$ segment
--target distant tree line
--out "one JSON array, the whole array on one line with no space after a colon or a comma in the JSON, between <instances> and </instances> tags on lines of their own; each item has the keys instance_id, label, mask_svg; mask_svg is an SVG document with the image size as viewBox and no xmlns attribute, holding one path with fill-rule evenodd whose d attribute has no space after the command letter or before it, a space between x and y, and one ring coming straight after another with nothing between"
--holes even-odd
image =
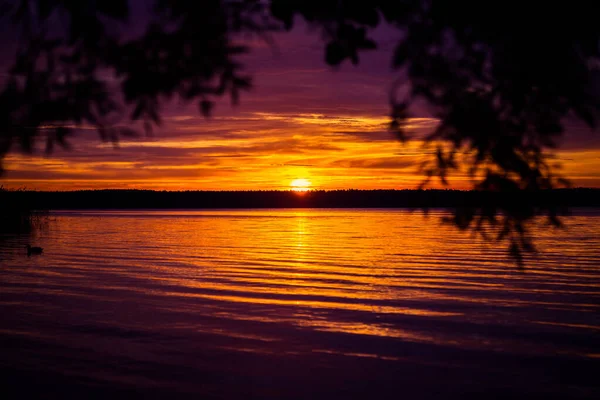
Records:
<instances>
[{"instance_id":1,"label":"distant tree line","mask_svg":"<svg viewBox=\"0 0 600 400\"><path fill-rule=\"evenodd\" d=\"M245 208L414 208L418 209L427 208L471 209L475 207L523 207L525 202L532 207L554 208L558 214L568 207L600 207L600 189L557 189L540 192L535 195L523 197L478 191L442 190L431 189L427 190L343 190L298 192L290 191L163 191L141 190L91 190L60 192L30 191L4 192L5 197L13 204L25 204L32 209L39 208L57 210L112 209L204 209Z\"/></svg>"}]
</instances>

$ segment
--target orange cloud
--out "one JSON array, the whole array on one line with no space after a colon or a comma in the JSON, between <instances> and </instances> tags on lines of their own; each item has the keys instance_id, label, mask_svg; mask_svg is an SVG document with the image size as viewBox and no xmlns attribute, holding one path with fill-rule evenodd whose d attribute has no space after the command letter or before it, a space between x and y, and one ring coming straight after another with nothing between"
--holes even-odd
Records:
<instances>
[{"instance_id":1,"label":"orange cloud","mask_svg":"<svg viewBox=\"0 0 600 400\"><path fill-rule=\"evenodd\" d=\"M386 116L333 114L248 113L206 121L190 116L173 116L159 139L140 138L121 142L117 150L111 145L84 138L73 143L77 151L57 153L51 158L11 155L5 160L9 171L4 180L7 186L53 190L68 190L86 188L125 188L231 190L272 189L288 189L290 182L296 179L308 179L316 189L363 188L414 188L424 179L416 168L430 153L420 140L414 140L402 145L385 129L388 121ZM578 185L596 185L600 180L600 160L598 151L571 150L559 154L557 161L572 159L578 161L564 163L569 167L562 171ZM407 129L417 134L435 126L436 120L429 118L416 118L408 122ZM452 181L453 187L468 187L468 177L457 173Z\"/></svg>"}]
</instances>

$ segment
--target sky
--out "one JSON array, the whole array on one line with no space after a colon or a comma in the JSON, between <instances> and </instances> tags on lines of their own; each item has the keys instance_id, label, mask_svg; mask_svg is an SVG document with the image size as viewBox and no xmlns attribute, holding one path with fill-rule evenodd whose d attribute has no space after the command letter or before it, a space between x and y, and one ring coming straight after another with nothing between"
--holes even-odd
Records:
<instances>
[{"instance_id":1,"label":"sky","mask_svg":"<svg viewBox=\"0 0 600 400\"><path fill-rule=\"evenodd\" d=\"M71 140L72 150L56 150L51 156L44 156L42 142L34 156L10 153L5 160L6 173L0 180L3 186L43 190L130 188L166 190L289 190L293 181L309 180L311 189L416 189L424 178L417 167L433 152L419 138L434 128L438 120L423 111L409 121L408 130L415 139L402 144L387 128L389 124L389 90L399 73L391 68L391 57L397 34L383 26L373 34L379 43L379 50L363 54L358 67L347 63L336 69L325 65L323 45L318 34L300 22L292 32L275 36L276 49L259 40L253 40L251 53L240 58L253 80L253 91L242 94L239 106L232 106L228 98L217 102L212 118L203 118L195 105L186 105L176 101L168 104L163 115L164 123L151 137L123 138L116 149L112 143L103 143L93 129L83 129ZM580 126L570 125L560 151L555 154L556 162L563 165L562 173L576 186L600 187L600 137ZM450 181L450 188L469 189L471 182L467 175L457 172ZM430 187L442 187L435 180Z\"/></svg>"}]
</instances>

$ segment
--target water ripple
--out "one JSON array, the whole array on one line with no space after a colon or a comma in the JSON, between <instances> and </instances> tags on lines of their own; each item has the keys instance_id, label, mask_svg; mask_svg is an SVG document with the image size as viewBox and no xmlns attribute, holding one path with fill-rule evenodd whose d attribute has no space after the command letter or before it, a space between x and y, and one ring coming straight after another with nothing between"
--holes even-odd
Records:
<instances>
[{"instance_id":1,"label":"water ripple","mask_svg":"<svg viewBox=\"0 0 600 400\"><path fill-rule=\"evenodd\" d=\"M592 212L567 217L568 230L550 230L541 225L535 234L540 254L529 259L526 270L519 270L506 259L505 251L439 223L444 211L432 212L427 216L400 210L226 210L222 211L56 212L48 230L32 239L46 250L42 257L26 257L23 246L32 238L3 236L0 241L0 339L4 350L0 362L8 384L16 378L33 379L62 395L74 388L87 395L90 391L182 396L201 393L204 397L313 398L334 392L343 382L357 398L376 393L401 380L406 392L436 396L426 388L443 387L449 397L461 397L469 390L494 387L499 393L564 398L600 398L599 382L590 371L599 370L600 290L600 214Z\"/></svg>"}]
</instances>

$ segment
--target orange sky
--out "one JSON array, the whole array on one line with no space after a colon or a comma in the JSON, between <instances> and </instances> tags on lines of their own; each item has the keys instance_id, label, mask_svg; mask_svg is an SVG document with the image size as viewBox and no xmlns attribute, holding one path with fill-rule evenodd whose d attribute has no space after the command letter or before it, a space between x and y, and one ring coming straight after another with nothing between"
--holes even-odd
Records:
<instances>
[{"instance_id":1,"label":"orange sky","mask_svg":"<svg viewBox=\"0 0 600 400\"><path fill-rule=\"evenodd\" d=\"M169 118L163 129L178 133L175 139L161 132L154 138L143 138L121 142L118 149L93 137L88 140L74 140L74 149L70 151L59 151L50 157L13 154L7 157L6 166L9 171L3 180L5 185L35 189L66 190L89 188L123 188L227 190L288 189L293 179L308 179L316 189L375 188L416 188L423 178L418 172L418 166L430 150L424 148L421 141L415 140L402 144L386 131L387 117L374 115L258 113L240 112L237 116L215 117L208 121L197 115L175 115ZM567 167L562 171L578 186L599 186L600 154L597 150L573 149L561 151L557 158ZM429 118L414 118L409 126L416 133L421 133L435 126L436 120ZM453 188L468 188L468 178L458 174L453 181Z\"/></svg>"},{"instance_id":2,"label":"orange sky","mask_svg":"<svg viewBox=\"0 0 600 400\"><path fill-rule=\"evenodd\" d=\"M388 130L388 91L396 76L389 66L393 42L383 31L380 49L362 58L359 66L345 65L335 70L324 66L322 48L316 35L302 27L291 34L276 38L280 48L278 52L265 46L255 46L252 54L243 59L254 80L254 90L242 97L239 107L233 107L225 100L218 104L213 117L207 120L199 114L196 107L173 103L164 109L164 124L153 136L122 140L116 150L111 143L102 143L92 129L82 129L71 142L73 150L58 150L51 157L10 154L5 161L6 173L1 180L3 186L45 190L68 190L94 188L132 188L189 190L245 190L290 189L290 181L307 178L315 189L333 189L416 188L423 178L418 172L418 166L431 150L423 147L418 138L435 127L437 120L424 116L410 120L409 129L417 138L402 145ZM563 173L577 186L600 186L600 141L598 136L576 127L569 127L566 138L556 160L564 165ZM468 178L458 173L452 181L453 188L469 188ZM42 140L37 154L42 154Z\"/></svg>"}]
</instances>

